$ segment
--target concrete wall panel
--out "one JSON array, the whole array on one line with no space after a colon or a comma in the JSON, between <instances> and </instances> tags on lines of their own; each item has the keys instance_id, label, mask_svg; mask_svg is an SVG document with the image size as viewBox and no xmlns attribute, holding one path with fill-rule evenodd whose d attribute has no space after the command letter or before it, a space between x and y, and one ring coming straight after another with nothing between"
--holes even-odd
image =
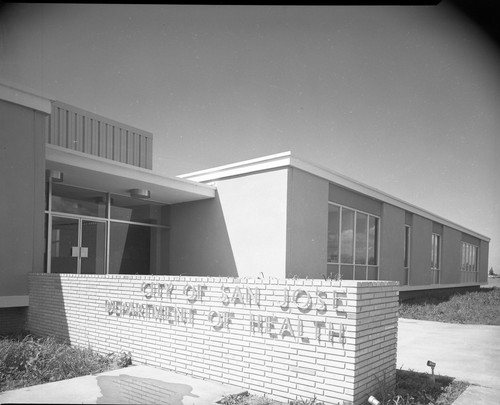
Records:
<instances>
[{"instance_id":1,"label":"concrete wall panel","mask_svg":"<svg viewBox=\"0 0 500 405\"><path fill-rule=\"evenodd\" d=\"M380 228L380 255L379 280L391 280L398 281L402 284L404 280L403 266L404 256L404 248L403 243L405 219L405 211L392 205L384 203L382 209L382 216Z\"/></svg>"},{"instance_id":2,"label":"concrete wall panel","mask_svg":"<svg viewBox=\"0 0 500 405\"><path fill-rule=\"evenodd\" d=\"M47 127L47 115L9 102L0 101L0 127L1 131L0 164L0 191L0 222L2 226L0 234L0 249L2 281L0 285L0 296L28 295L28 285L27 274L33 271L43 271L44 233L44 155L45 134Z\"/></svg>"},{"instance_id":3,"label":"concrete wall panel","mask_svg":"<svg viewBox=\"0 0 500 405\"><path fill-rule=\"evenodd\" d=\"M171 210L171 274L252 277L262 273L266 276L285 277L286 252L287 169L273 171L258 173L249 176L232 178L217 182L217 199L193 203L172 205Z\"/></svg>"},{"instance_id":4,"label":"concrete wall panel","mask_svg":"<svg viewBox=\"0 0 500 405\"><path fill-rule=\"evenodd\" d=\"M237 276L237 271L220 203L219 196L214 199L180 204L175 204L170 207L170 247L169 274L217 276Z\"/></svg>"},{"instance_id":5,"label":"concrete wall panel","mask_svg":"<svg viewBox=\"0 0 500 405\"><path fill-rule=\"evenodd\" d=\"M355 192L334 184L330 184L328 197L330 202L332 202L366 212L377 216L381 216L382 210L382 203L379 201L365 195Z\"/></svg>"},{"instance_id":6,"label":"concrete wall panel","mask_svg":"<svg viewBox=\"0 0 500 405\"><path fill-rule=\"evenodd\" d=\"M446 226L443 226L442 241L442 250L441 273L441 284L451 284L460 283L461 252L461 232L458 231Z\"/></svg>"},{"instance_id":7,"label":"concrete wall panel","mask_svg":"<svg viewBox=\"0 0 500 405\"><path fill-rule=\"evenodd\" d=\"M413 220L411 244L410 273L409 284L413 286L420 285L430 285L431 281L430 273L431 259L431 247L432 221L418 215L414 215Z\"/></svg>"},{"instance_id":8,"label":"concrete wall panel","mask_svg":"<svg viewBox=\"0 0 500 405\"><path fill-rule=\"evenodd\" d=\"M287 239L287 277L297 277L322 278L327 274L327 244L328 222L328 194L329 184L326 180L297 169L290 169L288 192Z\"/></svg>"},{"instance_id":9,"label":"concrete wall panel","mask_svg":"<svg viewBox=\"0 0 500 405\"><path fill-rule=\"evenodd\" d=\"M489 243L485 241L481 241L479 248L479 261L478 278L478 282L483 283L488 283L488 265L489 247Z\"/></svg>"}]
</instances>

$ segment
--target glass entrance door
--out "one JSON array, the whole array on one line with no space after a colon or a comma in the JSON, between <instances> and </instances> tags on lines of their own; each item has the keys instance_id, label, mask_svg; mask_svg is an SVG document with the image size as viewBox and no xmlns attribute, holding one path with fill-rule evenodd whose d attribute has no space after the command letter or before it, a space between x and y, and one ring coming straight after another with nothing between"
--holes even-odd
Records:
<instances>
[{"instance_id":1,"label":"glass entrance door","mask_svg":"<svg viewBox=\"0 0 500 405\"><path fill-rule=\"evenodd\" d=\"M52 223L51 250L50 273L77 273L78 265L78 255L75 255L75 250L78 246L79 234L79 219L71 218L52 216Z\"/></svg>"},{"instance_id":2,"label":"glass entrance door","mask_svg":"<svg viewBox=\"0 0 500 405\"><path fill-rule=\"evenodd\" d=\"M106 222L103 221L52 215L52 222L51 250L50 271L52 273L105 274L106 270Z\"/></svg>"},{"instance_id":3,"label":"glass entrance door","mask_svg":"<svg viewBox=\"0 0 500 405\"><path fill-rule=\"evenodd\" d=\"M85 274L106 274L106 256L105 252L106 240L106 224L104 221L84 220L82 218L80 226L81 234L80 259L80 273Z\"/></svg>"}]
</instances>

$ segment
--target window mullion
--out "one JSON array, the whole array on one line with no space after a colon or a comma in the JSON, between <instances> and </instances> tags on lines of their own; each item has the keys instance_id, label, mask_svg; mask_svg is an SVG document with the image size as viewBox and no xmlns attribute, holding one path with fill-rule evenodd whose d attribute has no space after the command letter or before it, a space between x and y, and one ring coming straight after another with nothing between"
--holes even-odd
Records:
<instances>
[{"instance_id":1,"label":"window mullion","mask_svg":"<svg viewBox=\"0 0 500 405\"><path fill-rule=\"evenodd\" d=\"M352 257L353 275L353 279L356 280L356 253L357 241L356 243L357 235L357 212L353 210L353 248Z\"/></svg>"}]
</instances>

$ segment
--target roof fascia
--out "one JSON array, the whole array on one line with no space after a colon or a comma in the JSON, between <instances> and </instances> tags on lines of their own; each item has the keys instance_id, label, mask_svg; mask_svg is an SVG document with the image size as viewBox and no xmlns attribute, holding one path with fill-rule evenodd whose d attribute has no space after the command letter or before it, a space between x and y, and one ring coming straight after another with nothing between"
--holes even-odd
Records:
<instances>
[{"instance_id":1,"label":"roof fascia","mask_svg":"<svg viewBox=\"0 0 500 405\"><path fill-rule=\"evenodd\" d=\"M187 196L179 203L194 200L215 198L215 188L209 185L191 181L187 179L180 179L173 177L167 177L154 172L148 169L141 168L95 156L53 145L47 144L45 154L47 166L57 165L75 168L93 175L108 179L110 185L113 178L121 182L128 179L131 183L156 186L162 189L178 190L181 194Z\"/></svg>"},{"instance_id":2,"label":"roof fascia","mask_svg":"<svg viewBox=\"0 0 500 405\"><path fill-rule=\"evenodd\" d=\"M483 240L489 242L490 238L452 222L446 219L365 184L359 182L332 170L312 164L296 157L292 156L290 151L258 158L190 173L178 176L180 178L187 179L198 182L212 182L226 178L246 175L267 170L271 170L279 168L292 167L314 175L341 186L378 200L392 205L429 219Z\"/></svg>"},{"instance_id":3,"label":"roof fascia","mask_svg":"<svg viewBox=\"0 0 500 405\"><path fill-rule=\"evenodd\" d=\"M51 101L31 93L23 91L7 85L0 83L0 99L29 108L48 114L52 113L51 112Z\"/></svg>"}]
</instances>

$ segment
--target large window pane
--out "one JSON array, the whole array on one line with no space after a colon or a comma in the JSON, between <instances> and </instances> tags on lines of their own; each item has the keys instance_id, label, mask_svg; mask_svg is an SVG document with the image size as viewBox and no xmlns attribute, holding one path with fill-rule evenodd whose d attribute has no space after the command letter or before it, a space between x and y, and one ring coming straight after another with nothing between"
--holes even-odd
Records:
<instances>
[{"instance_id":1,"label":"large window pane","mask_svg":"<svg viewBox=\"0 0 500 405\"><path fill-rule=\"evenodd\" d=\"M106 222L83 220L81 230L82 250L81 255L81 274L106 274L106 258L105 254L106 238Z\"/></svg>"},{"instance_id":2,"label":"large window pane","mask_svg":"<svg viewBox=\"0 0 500 405\"><path fill-rule=\"evenodd\" d=\"M98 217L106 217L107 199L106 193L53 183L52 186L52 212L58 212L89 216Z\"/></svg>"},{"instance_id":3,"label":"large window pane","mask_svg":"<svg viewBox=\"0 0 500 405\"><path fill-rule=\"evenodd\" d=\"M405 226L404 231L404 268L408 268L409 267L410 243L410 228L409 226Z\"/></svg>"},{"instance_id":4,"label":"large window pane","mask_svg":"<svg viewBox=\"0 0 500 405\"><path fill-rule=\"evenodd\" d=\"M161 274L166 272L167 260L166 261L167 230L165 229L122 223L112 223L110 232L109 274Z\"/></svg>"},{"instance_id":5,"label":"large window pane","mask_svg":"<svg viewBox=\"0 0 500 405\"><path fill-rule=\"evenodd\" d=\"M341 229L341 263L353 264L354 242L354 211L349 209L343 208L341 218L342 216Z\"/></svg>"},{"instance_id":6,"label":"large window pane","mask_svg":"<svg viewBox=\"0 0 500 405\"><path fill-rule=\"evenodd\" d=\"M471 271L476 271L476 256L477 248L473 247L472 252L471 267L472 267Z\"/></svg>"},{"instance_id":7,"label":"large window pane","mask_svg":"<svg viewBox=\"0 0 500 405\"><path fill-rule=\"evenodd\" d=\"M368 215L357 212L356 215L356 245L355 264L366 264L367 258L367 237Z\"/></svg>"},{"instance_id":8,"label":"large window pane","mask_svg":"<svg viewBox=\"0 0 500 405\"><path fill-rule=\"evenodd\" d=\"M54 216L52 219L51 254L51 273L77 273L78 263L78 256L77 252L78 246L78 240L79 224L78 219L58 217Z\"/></svg>"},{"instance_id":9,"label":"large window pane","mask_svg":"<svg viewBox=\"0 0 500 405\"><path fill-rule=\"evenodd\" d=\"M477 281L478 247L474 245L464 242L462 242L462 263L461 267L462 271L461 282L473 282Z\"/></svg>"},{"instance_id":10,"label":"large window pane","mask_svg":"<svg viewBox=\"0 0 500 405\"><path fill-rule=\"evenodd\" d=\"M327 264L327 276L331 279L337 279L340 277L340 273L339 265L337 264L329 264L331 263Z\"/></svg>"},{"instance_id":11,"label":"large window pane","mask_svg":"<svg viewBox=\"0 0 500 405\"><path fill-rule=\"evenodd\" d=\"M115 195L112 195L111 202L111 219L152 224L164 224L163 217L164 206L159 204L154 203L133 198Z\"/></svg>"},{"instance_id":12,"label":"large window pane","mask_svg":"<svg viewBox=\"0 0 500 405\"><path fill-rule=\"evenodd\" d=\"M110 238L110 247L109 274L149 274L150 256L150 228L142 226L119 223L111 223Z\"/></svg>"},{"instance_id":13,"label":"large window pane","mask_svg":"<svg viewBox=\"0 0 500 405\"><path fill-rule=\"evenodd\" d=\"M367 281L368 280L378 280L378 267L368 267Z\"/></svg>"},{"instance_id":14,"label":"large window pane","mask_svg":"<svg viewBox=\"0 0 500 405\"><path fill-rule=\"evenodd\" d=\"M436 234L432 234L431 258L431 268L434 269L439 269L440 263L440 235Z\"/></svg>"},{"instance_id":15,"label":"large window pane","mask_svg":"<svg viewBox=\"0 0 500 405\"><path fill-rule=\"evenodd\" d=\"M331 278L333 268L330 264L340 264L340 269L341 277L345 279L364 279L378 276L378 269L369 272L367 266L378 266L378 235L379 219L368 213L361 212L354 209L330 203L328 215L328 247L327 251L328 259L328 274Z\"/></svg>"},{"instance_id":16,"label":"large window pane","mask_svg":"<svg viewBox=\"0 0 500 405\"><path fill-rule=\"evenodd\" d=\"M369 229L368 252L368 265L378 265L378 218L370 216L369 219Z\"/></svg>"},{"instance_id":17,"label":"large window pane","mask_svg":"<svg viewBox=\"0 0 500 405\"><path fill-rule=\"evenodd\" d=\"M329 205L328 220L328 236L327 257L328 262L333 263L338 263L339 259L339 236L340 214L340 207L333 205Z\"/></svg>"},{"instance_id":18,"label":"large window pane","mask_svg":"<svg viewBox=\"0 0 500 405\"><path fill-rule=\"evenodd\" d=\"M357 280L366 280L367 274L367 267L365 266L355 266L355 270L354 279Z\"/></svg>"},{"instance_id":19,"label":"large window pane","mask_svg":"<svg viewBox=\"0 0 500 405\"><path fill-rule=\"evenodd\" d=\"M341 279L344 280L353 280L354 278L354 273L353 275L354 270L354 266L352 265L341 265L340 268L341 266L340 272L341 270Z\"/></svg>"}]
</instances>

